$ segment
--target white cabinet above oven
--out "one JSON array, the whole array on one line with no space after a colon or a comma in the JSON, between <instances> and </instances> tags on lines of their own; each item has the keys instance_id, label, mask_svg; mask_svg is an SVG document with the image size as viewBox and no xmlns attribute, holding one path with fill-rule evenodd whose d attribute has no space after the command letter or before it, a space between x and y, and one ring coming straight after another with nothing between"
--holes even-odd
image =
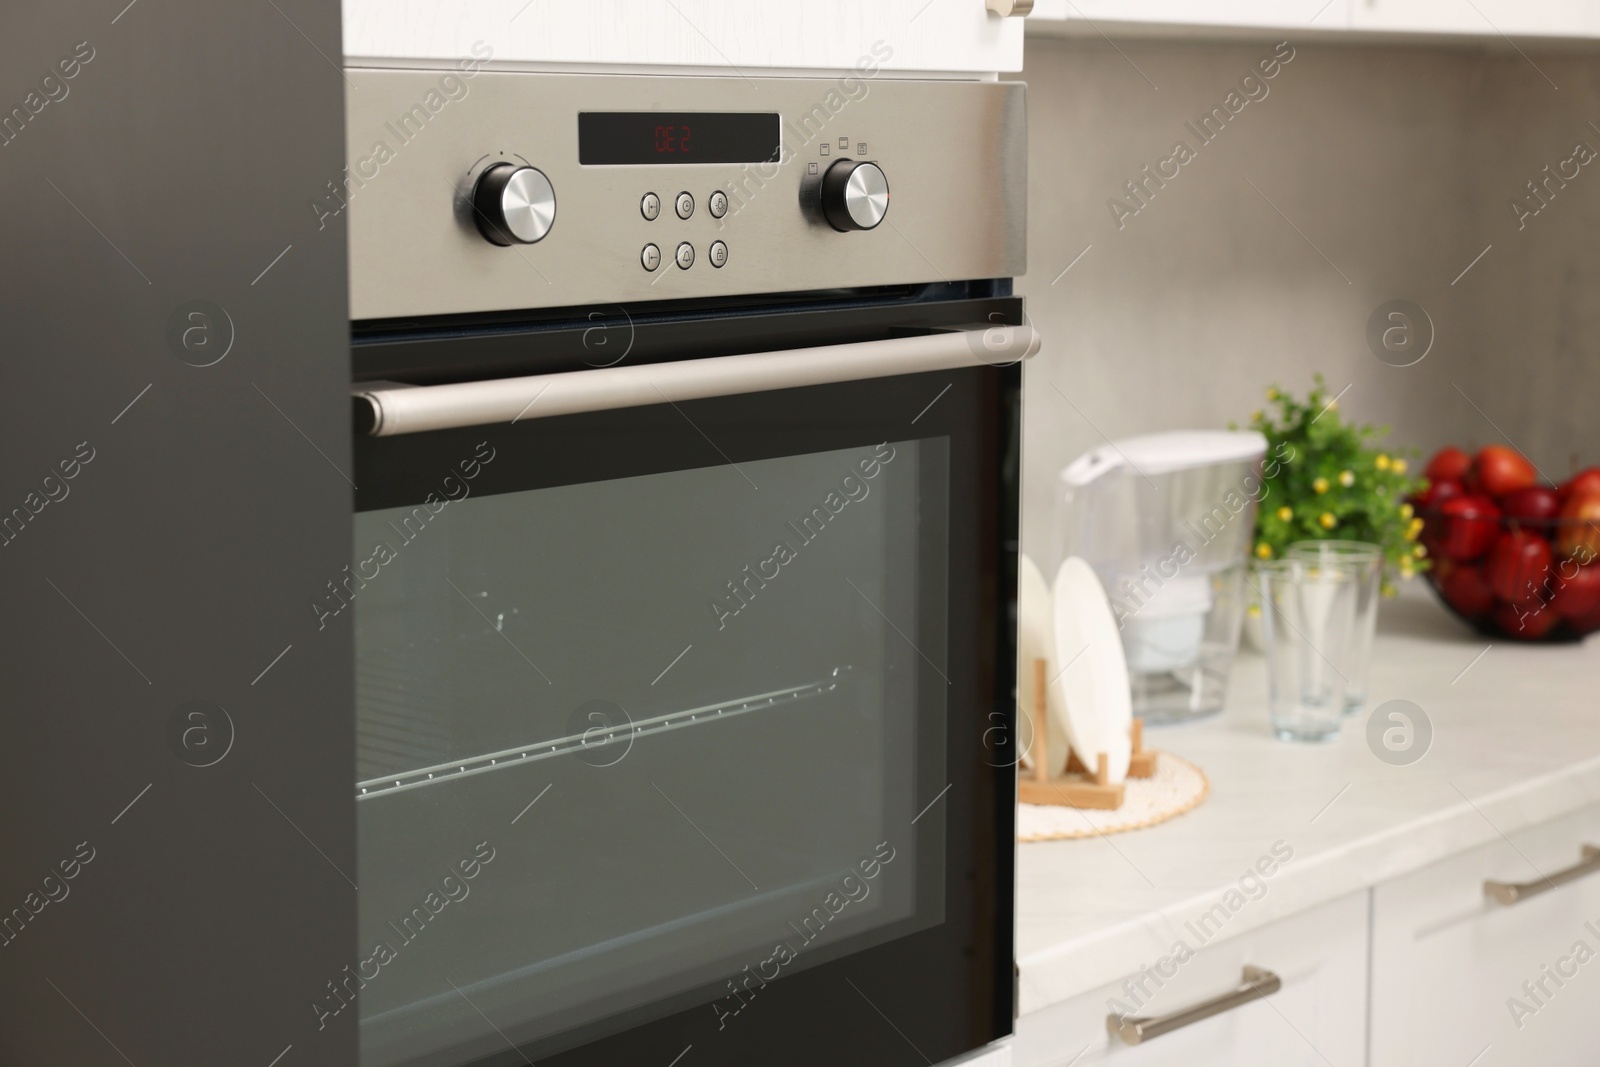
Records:
<instances>
[{"instance_id":1,"label":"white cabinet above oven","mask_svg":"<svg viewBox=\"0 0 1600 1067\"><path fill-rule=\"evenodd\" d=\"M1402 37L1434 41L1467 43L1512 36L1555 38L1590 38L1600 36L1600 0L1357 0L1039 0L1029 18L1030 32L1045 36L1174 36L1250 37L1283 34L1308 39L1327 33L1367 36L1375 40Z\"/></svg>"},{"instance_id":2,"label":"white cabinet above oven","mask_svg":"<svg viewBox=\"0 0 1600 1067\"><path fill-rule=\"evenodd\" d=\"M1022 69L1022 19L990 15L984 0L808 0L804 3L752 3L747 0L596 0L584 3L518 0L343 0L344 53L351 64L451 61L476 54L473 44L487 45L495 62L570 69L665 65L743 71L855 69L865 63L882 70L976 73Z\"/></svg>"}]
</instances>

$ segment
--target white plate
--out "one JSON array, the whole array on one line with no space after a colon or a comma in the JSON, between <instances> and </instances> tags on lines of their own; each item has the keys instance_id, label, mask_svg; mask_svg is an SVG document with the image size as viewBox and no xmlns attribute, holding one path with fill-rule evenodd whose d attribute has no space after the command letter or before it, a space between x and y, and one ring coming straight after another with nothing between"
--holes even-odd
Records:
<instances>
[{"instance_id":1,"label":"white plate","mask_svg":"<svg viewBox=\"0 0 1600 1067\"><path fill-rule=\"evenodd\" d=\"M1027 555L1022 555L1019 564L1018 610L1019 624L1018 702L1019 710L1019 737L1026 747L1030 764L1039 751L1032 729L1032 718L1037 698L1034 682L1034 660L1044 659L1046 663L1047 701L1047 734L1051 776L1058 776L1063 772L1070 748L1070 739L1065 732L1064 719L1053 687L1048 687L1048 680L1056 671L1052 596L1049 586L1037 565Z\"/></svg>"},{"instance_id":2,"label":"white plate","mask_svg":"<svg viewBox=\"0 0 1600 1067\"><path fill-rule=\"evenodd\" d=\"M1116 621L1103 588L1091 567L1079 557L1065 559L1057 573L1054 591L1055 680L1053 685L1073 747L1086 767L1093 769L1099 752L1107 754L1109 779L1113 784L1124 782L1131 753L1131 692L1126 661Z\"/></svg>"}]
</instances>

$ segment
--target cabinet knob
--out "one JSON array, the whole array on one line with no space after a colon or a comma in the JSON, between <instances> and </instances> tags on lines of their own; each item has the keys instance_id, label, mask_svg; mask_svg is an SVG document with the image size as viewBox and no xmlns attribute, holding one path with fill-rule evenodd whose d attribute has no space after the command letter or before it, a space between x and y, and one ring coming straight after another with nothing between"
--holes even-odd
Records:
<instances>
[{"instance_id":1,"label":"cabinet knob","mask_svg":"<svg viewBox=\"0 0 1600 1067\"><path fill-rule=\"evenodd\" d=\"M1034 0L987 0L987 8L990 13L1003 17L1024 17L1031 13L1034 6Z\"/></svg>"}]
</instances>

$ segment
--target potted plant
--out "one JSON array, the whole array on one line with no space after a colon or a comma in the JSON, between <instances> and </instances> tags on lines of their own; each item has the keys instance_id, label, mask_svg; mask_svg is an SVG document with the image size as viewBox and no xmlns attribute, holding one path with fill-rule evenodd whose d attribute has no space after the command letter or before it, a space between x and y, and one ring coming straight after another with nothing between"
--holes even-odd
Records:
<instances>
[{"instance_id":1,"label":"potted plant","mask_svg":"<svg viewBox=\"0 0 1600 1067\"><path fill-rule=\"evenodd\" d=\"M1428 567L1427 552L1418 539L1424 525L1405 498L1421 488L1424 480L1408 474L1409 461L1400 450L1384 450L1375 443L1389 433L1388 428L1348 423L1339 415L1337 397L1330 394L1324 376L1317 374L1311 392L1301 401L1275 387L1266 390L1271 409L1254 412L1249 426L1266 436L1269 455L1284 457L1271 477L1265 478L1252 543L1253 556L1260 561L1282 557L1288 546L1298 541L1324 539L1362 541L1381 546L1385 559L1383 594L1393 596L1397 582ZM1251 603L1245 628L1253 643L1261 647L1260 604Z\"/></svg>"}]
</instances>

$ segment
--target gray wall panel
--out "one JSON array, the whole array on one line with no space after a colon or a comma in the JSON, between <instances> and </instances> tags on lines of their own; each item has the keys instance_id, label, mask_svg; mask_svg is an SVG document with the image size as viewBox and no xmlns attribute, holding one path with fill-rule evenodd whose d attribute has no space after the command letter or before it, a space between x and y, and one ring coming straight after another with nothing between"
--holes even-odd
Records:
<instances>
[{"instance_id":1,"label":"gray wall panel","mask_svg":"<svg viewBox=\"0 0 1600 1067\"><path fill-rule=\"evenodd\" d=\"M317 229L307 202L343 169L343 81L339 70L339 6L332 0L254 0L236 5L177 0L10 4L0 15L0 117L23 108L0 139L0 359L0 519L22 507L0 549L0 659L11 740L1 749L0 919L22 909L0 936L0 1063L236 1063L355 1064L354 1012L319 1030L310 1003L355 955L351 635L341 619L318 633L308 602L349 558L348 334L343 228ZM168 322L178 308L201 299L226 310L209 321L210 349L169 344ZM83 41L94 53L68 80L40 81ZM71 879L45 877L85 841L95 854ZM44 480L84 442L94 455L69 479ZM174 730L180 704L213 701L219 712ZM231 321L232 346L218 363L199 367L224 341Z\"/></svg>"}]
</instances>

